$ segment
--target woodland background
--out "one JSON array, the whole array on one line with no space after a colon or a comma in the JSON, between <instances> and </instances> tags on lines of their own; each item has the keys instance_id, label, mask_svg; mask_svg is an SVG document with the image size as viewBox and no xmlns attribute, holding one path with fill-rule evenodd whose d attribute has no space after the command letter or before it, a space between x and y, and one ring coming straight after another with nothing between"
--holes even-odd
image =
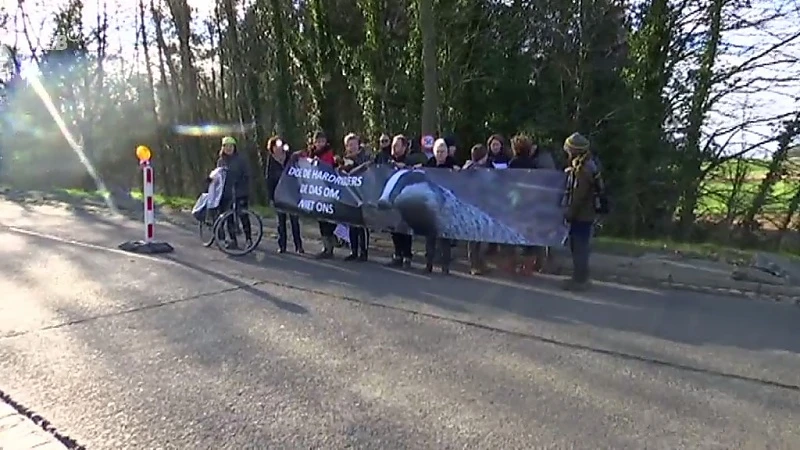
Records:
<instances>
[{"instance_id":1,"label":"woodland background","mask_svg":"<svg viewBox=\"0 0 800 450\"><path fill-rule=\"evenodd\" d=\"M217 0L205 15L182 0L130 0L128 27L111 27L109 18L121 13L111 4L99 3L90 21L82 1L70 0L57 8L28 1L0 10L0 22L15 33L4 61L2 126L0 137L3 182L27 188L97 188L33 85L20 74L26 66L38 66L41 83L63 124L85 153L88 162L107 184L136 188L138 177L132 149L140 143L153 147L159 192L169 196L195 197L219 150L219 135L235 130L254 166L264 156L259 150L268 137L279 132L295 149L303 145L310 130L325 129L335 144L351 130L374 142L381 133L454 135L462 152L494 133L528 132L560 158L560 142L574 130L589 135L603 162L614 211L603 223L603 233L625 237L709 241L759 248L796 250L800 225L800 105L793 112L754 106L750 101L766 92L788 96L788 104L796 104L800 82L800 7L795 1L693 0L646 0L633 3L611 0ZM45 31L31 18L34 8L46 8L54 29ZM115 49L110 36L126 39L132 50ZM40 36L69 37L58 46ZM257 199L264 200L263 184L255 187Z\"/></svg>"}]
</instances>

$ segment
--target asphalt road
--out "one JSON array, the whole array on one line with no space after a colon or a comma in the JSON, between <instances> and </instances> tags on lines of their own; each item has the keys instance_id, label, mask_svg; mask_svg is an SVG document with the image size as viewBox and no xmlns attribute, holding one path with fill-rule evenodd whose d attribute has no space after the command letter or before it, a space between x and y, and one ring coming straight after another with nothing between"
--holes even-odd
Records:
<instances>
[{"instance_id":1,"label":"asphalt road","mask_svg":"<svg viewBox=\"0 0 800 450\"><path fill-rule=\"evenodd\" d=\"M89 449L368 449L530 449L534 448L727 449L800 448L800 307L779 304L605 284L586 294L561 293L555 280L543 278L528 284L395 271L373 263L318 262L298 256L273 254L273 242L262 243L263 252L237 261L199 245L190 232L162 225L157 233L176 247L175 253L160 258L132 255L116 250L117 243L141 236L137 224L107 217L72 213L57 207L24 207L0 201L0 389L38 413Z\"/></svg>"}]
</instances>

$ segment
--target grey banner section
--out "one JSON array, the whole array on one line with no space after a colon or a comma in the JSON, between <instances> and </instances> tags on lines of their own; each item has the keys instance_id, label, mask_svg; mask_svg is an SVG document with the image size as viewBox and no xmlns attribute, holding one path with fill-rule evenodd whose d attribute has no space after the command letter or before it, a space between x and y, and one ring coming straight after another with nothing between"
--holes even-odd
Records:
<instances>
[{"instance_id":1,"label":"grey banner section","mask_svg":"<svg viewBox=\"0 0 800 450\"><path fill-rule=\"evenodd\" d=\"M460 171L433 168L399 169L385 165L372 165L357 173L342 174L332 167L302 158L289 164L276 190L275 202L278 209L328 221L366 227L377 230L425 235L434 234L440 237L468 241L496 242L504 244L553 246L563 244L567 233L562 204L566 176L560 171L511 169L503 170L480 169Z\"/></svg>"}]
</instances>

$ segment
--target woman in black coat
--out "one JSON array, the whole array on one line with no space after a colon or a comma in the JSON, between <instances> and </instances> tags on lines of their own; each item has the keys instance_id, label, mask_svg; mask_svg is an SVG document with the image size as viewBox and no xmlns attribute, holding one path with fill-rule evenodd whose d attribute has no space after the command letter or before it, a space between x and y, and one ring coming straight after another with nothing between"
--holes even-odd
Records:
<instances>
[{"instance_id":1,"label":"woman in black coat","mask_svg":"<svg viewBox=\"0 0 800 450\"><path fill-rule=\"evenodd\" d=\"M288 146L284 144L280 138L273 136L267 141L267 149L265 175L268 192L268 197L273 206L275 205L275 191L289 161L290 157L288 150ZM276 211L277 220L278 242L278 249L279 253L285 253L287 250L287 218L290 224L295 251L302 254L304 251L298 215Z\"/></svg>"},{"instance_id":2,"label":"woman in black coat","mask_svg":"<svg viewBox=\"0 0 800 450\"><path fill-rule=\"evenodd\" d=\"M219 209L221 213L231 208L234 202L242 209L247 209L249 205L250 178L249 165L245 157L238 152L236 140L230 136L222 137L221 147L216 167L224 168L226 173L222 196L220 200ZM228 248L237 248L235 217L231 216L227 221L227 228L230 239L227 243ZM252 245L250 217L242 214L241 221L248 248ZM220 228L218 238L224 240L224 231Z\"/></svg>"}]
</instances>

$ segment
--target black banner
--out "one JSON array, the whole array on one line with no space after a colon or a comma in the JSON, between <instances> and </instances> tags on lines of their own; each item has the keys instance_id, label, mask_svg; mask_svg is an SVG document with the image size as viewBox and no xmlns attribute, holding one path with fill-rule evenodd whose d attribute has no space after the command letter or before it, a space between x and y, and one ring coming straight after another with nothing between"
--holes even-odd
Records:
<instances>
[{"instance_id":1,"label":"black banner","mask_svg":"<svg viewBox=\"0 0 800 450\"><path fill-rule=\"evenodd\" d=\"M516 169L476 169L457 171L435 168L399 169L386 165L372 165L358 173L344 174L325 164L301 157L289 164L276 189L275 205L278 210L309 216L319 220L365 227L375 230L424 235L433 234L450 239L524 245L562 245L568 230L564 222L562 204L566 176L561 171Z\"/></svg>"}]
</instances>

